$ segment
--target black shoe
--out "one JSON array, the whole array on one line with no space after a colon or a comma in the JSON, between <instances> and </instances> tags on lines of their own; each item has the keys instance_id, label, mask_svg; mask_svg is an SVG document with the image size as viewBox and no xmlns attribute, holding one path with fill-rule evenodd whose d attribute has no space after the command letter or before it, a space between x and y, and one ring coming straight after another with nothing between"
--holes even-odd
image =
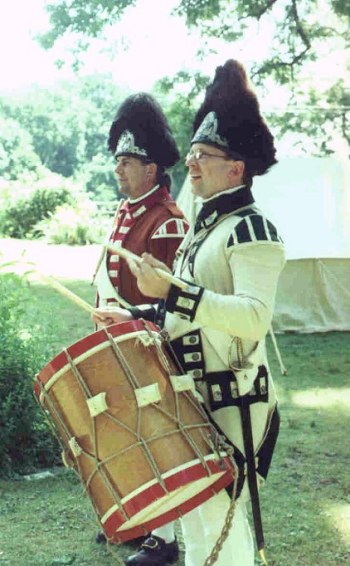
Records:
<instances>
[{"instance_id":1,"label":"black shoe","mask_svg":"<svg viewBox=\"0 0 350 566\"><path fill-rule=\"evenodd\" d=\"M96 535L95 542L98 544L102 544L107 542L107 539L104 533L101 531Z\"/></svg>"},{"instance_id":2,"label":"black shoe","mask_svg":"<svg viewBox=\"0 0 350 566\"><path fill-rule=\"evenodd\" d=\"M128 566L164 566L175 563L179 557L179 548L176 540L171 543L167 543L161 538L153 535L146 539L142 544L136 554L132 555L125 560L125 564Z\"/></svg>"}]
</instances>

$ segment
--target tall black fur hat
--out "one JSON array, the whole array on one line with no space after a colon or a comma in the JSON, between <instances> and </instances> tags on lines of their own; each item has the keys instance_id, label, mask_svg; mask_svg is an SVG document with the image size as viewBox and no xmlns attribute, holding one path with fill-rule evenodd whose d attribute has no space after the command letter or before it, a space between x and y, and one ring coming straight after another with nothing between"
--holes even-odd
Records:
<instances>
[{"instance_id":1,"label":"tall black fur hat","mask_svg":"<svg viewBox=\"0 0 350 566\"><path fill-rule=\"evenodd\" d=\"M231 59L222 66L217 67L213 82L207 88L204 101L196 114L193 126L194 135L190 143L202 143L215 146L225 151L237 159L241 159L245 162L247 173L251 176L264 174L270 166L276 163L273 137L260 113L259 105L256 95L249 87L246 72L240 63Z\"/></svg>"},{"instance_id":2,"label":"tall black fur hat","mask_svg":"<svg viewBox=\"0 0 350 566\"><path fill-rule=\"evenodd\" d=\"M109 135L108 146L115 156L128 155L138 158L146 162L153 162L165 168L173 166L178 161L180 157L175 140L162 110L160 106L153 97L146 93L140 93L130 96L122 103L118 110L110 129Z\"/></svg>"}]
</instances>

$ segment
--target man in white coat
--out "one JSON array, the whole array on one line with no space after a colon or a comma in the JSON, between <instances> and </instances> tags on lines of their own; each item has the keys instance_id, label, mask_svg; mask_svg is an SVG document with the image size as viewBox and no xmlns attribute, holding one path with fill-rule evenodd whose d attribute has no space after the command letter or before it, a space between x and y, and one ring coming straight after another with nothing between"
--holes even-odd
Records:
<instances>
[{"instance_id":1,"label":"man in white coat","mask_svg":"<svg viewBox=\"0 0 350 566\"><path fill-rule=\"evenodd\" d=\"M195 118L191 148L186 160L194 194L202 199L202 207L193 226L180 247L181 253L174 274L189 283L187 291L171 285L156 273L155 266L167 270L166 266L148 254L144 254L142 264L130 264L142 294L160 299L158 306L138 307L126 311L100 312L105 318L105 324L140 317L152 319L168 331L173 349L184 370L192 376L197 392L202 398L210 419L234 448L234 456L239 472L236 494L236 506L232 526L221 548L217 562L219 566L254 566L254 545L246 514L246 501L251 497L258 550L263 554L263 535L259 509L258 488L267 476L279 429L279 421L275 391L266 355L265 338L271 322L278 279L284 264L284 247L276 229L255 204L251 189L254 176L263 174L276 162L273 138L260 113L257 98L248 85L245 71L237 61L230 60L216 70L214 81L207 89L204 101ZM230 495L224 490L181 518L186 551L186 566L203 566L220 536L230 504ZM144 546L125 563L132 566L158 565L172 562L166 554L166 547L158 548L156 539Z\"/></svg>"}]
</instances>

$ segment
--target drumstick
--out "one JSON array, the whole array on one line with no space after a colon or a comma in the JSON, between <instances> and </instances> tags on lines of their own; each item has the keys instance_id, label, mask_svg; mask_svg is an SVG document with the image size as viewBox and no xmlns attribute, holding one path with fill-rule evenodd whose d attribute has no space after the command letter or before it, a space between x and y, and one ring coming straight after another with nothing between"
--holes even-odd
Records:
<instances>
[{"instance_id":1,"label":"drumstick","mask_svg":"<svg viewBox=\"0 0 350 566\"><path fill-rule=\"evenodd\" d=\"M64 286L56 280L50 276L44 274L36 270L35 270L42 279L47 282L50 286L54 288L61 293L61 294L69 299L83 309L91 314L95 315L102 319L96 311L97 310L84 300Z\"/></svg>"},{"instance_id":2,"label":"drumstick","mask_svg":"<svg viewBox=\"0 0 350 566\"><path fill-rule=\"evenodd\" d=\"M105 319L97 312L95 308L68 289L52 277L45 274L37 268L37 266L32 262L20 262L30 266L32 269L26 272L28 273L33 272L40 276L47 283L58 291L64 296L92 315L94 315L102 321Z\"/></svg>"},{"instance_id":3,"label":"drumstick","mask_svg":"<svg viewBox=\"0 0 350 566\"><path fill-rule=\"evenodd\" d=\"M154 268L158 276L166 280L170 283L186 291L190 287L187 283L178 278L174 276L170 273L160 268ZM112 244L107 244L106 247L108 250L124 258L125 259L129 259L134 261L139 264L141 263L142 259L141 257L126 249Z\"/></svg>"}]
</instances>

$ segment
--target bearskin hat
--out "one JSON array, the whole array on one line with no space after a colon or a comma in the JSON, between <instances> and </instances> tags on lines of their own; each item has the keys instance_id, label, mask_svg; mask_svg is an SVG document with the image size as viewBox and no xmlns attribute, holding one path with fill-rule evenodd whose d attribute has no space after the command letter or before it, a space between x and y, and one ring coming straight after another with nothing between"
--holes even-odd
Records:
<instances>
[{"instance_id":1,"label":"bearskin hat","mask_svg":"<svg viewBox=\"0 0 350 566\"><path fill-rule=\"evenodd\" d=\"M160 106L153 97L146 93L138 93L127 98L118 109L109 133L108 147L115 157L122 155L129 155L140 159L146 162L153 162L160 166L165 168L173 166L179 160L180 156L173 135L162 110Z\"/></svg>"},{"instance_id":2,"label":"bearskin hat","mask_svg":"<svg viewBox=\"0 0 350 566\"><path fill-rule=\"evenodd\" d=\"M213 82L207 87L205 98L195 117L193 128L194 133L191 143L203 143L215 146L225 151L237 159L242 159L245 163L247 172L251 177L264 174L276 161L275 156L276 151L274 146L273 137L260 113L258 100L255 94L249 87L246 72L240 63L232 59L227 61L224 65L217 68Z\"/></svg>"}]
</instances>

